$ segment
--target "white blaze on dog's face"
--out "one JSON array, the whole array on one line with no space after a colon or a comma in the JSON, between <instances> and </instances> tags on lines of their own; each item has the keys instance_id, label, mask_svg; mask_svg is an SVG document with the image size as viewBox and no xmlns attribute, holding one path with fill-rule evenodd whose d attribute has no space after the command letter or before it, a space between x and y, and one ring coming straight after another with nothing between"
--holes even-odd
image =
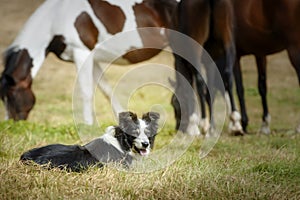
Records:
<instances>
[{"instance_id":1,"label":"white blaze on dog's face","mask_svg":"<svg viewBox=\"0 0 300 200\"><path fill-rule=\"evenodd\" d=\"M145 156L149 154L150 152L150 142L148 137L145 132L145 131L147 127L146 122L143 120L139 119L139 134L137 138L135 139L134 140L134 144L135 150L138 150L140 155Z\"/></svg>"},{"instance_id":2,"label":"white blaze on dog's face","mask_svg":"<svg viewBox=\"0 0 300 200\"><path fill-rule=\"evenodd\" d=\"M120 127L126 136L126 140L130 146L133 153L140 154L138 155L144 156L148 155L150 152L151 148L153 148L154 142L155 137L157 133L158 125L159 114L154 112L149 112L143 115L142 119L138 119L136 115L137 114L135 114L131 112L124 112L119 114L119 123Z\"/></svg>"}]
</instances>

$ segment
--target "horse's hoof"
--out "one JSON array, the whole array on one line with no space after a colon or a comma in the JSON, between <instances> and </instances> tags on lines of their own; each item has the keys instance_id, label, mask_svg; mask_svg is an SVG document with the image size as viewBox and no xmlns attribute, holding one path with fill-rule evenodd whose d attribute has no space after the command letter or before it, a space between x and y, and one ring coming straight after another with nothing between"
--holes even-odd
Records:
<instances>
[{"instance_id":1,"label":"horse's hoof","mask_svg":"<svg viewBox=\"0 0 300 200\"><path fill-rule=\"evenodd\" d=\"M210 127L208 131L206 132L205 137L206 138L214 138L218 136L218 134L216 130L214 129L216 128Z\"/></svg>"},{"instance_id":2,"label":"horse's hoof","mask_svg":"<svg viewBox=\"0 0 300 200\"><path fill-rule=\"evenodd\" d=\"M230 135L236 136L240 136L244 135L244 132L242 126L240 122L241 118L240 114L236 111L234 111L230 116L230 121L228 126L229 132L232 134Z\"/></svg>"},{"instance_id":3,"label":"horse's hoof","mask_svg":"<svg viewBox=\"0 0 300 200\"><path fill-rule=\"evenodd\" d=\"M245 133L242 128L243 127L236 125L238 126L232 126L229 130L231 136L244 136L245 134Z\"/></svg>"},{"instance_id":4,"label":"horse's hoof","mask_svg":"<svg viewBox=\"0 0 300 200\"><path fill-rule=\"evenodd\" d=\"M193 136L197 136L201 135L199 128L196 126L192 126L188 127L186 132L187 132L188 135Z\"/></svg>"},{"instance_id":5,"label":"horse's hoof","mask_svg":"<svg viewBox=\"0 0 300 200\"><path fill-rule=\"evenodd\" d=\"M199 121L198 115L194 113L194 114L191 115L189 119L189 124L186 131L188 135L189 134L191 136L196 136L201 135L201 133L198 127Z\"/></svg>"},{"instance_id":6,"label":"horse's hoof","mask_svg":"<svg viewBox=\"0 0 300 200\"><path fill-rule=\"evenodd\" d=\"M234 136L243 136L246 134L244 132L239 130L240 131L235 131L231 132L231 135Z\"/></svg>"},{"instance_id":7,"label":"horse's hoof","mask_svg":"<svg viewBox=\"0 0 300 200\"><path fill-rule=\"evenodd\" d=\"M202 118L200 121L199 126L201 130L202 134L206 135L210 130L210 126L209 119L207 118Z\"/></svg>"},{"instance_id":8,"label":"horse's hoof","mask_svg":"<svg viewBox=\"0 0 300 200\"><path fill-rule=\"evenodd\" d=\"M262 126L260 130L260 133L267 135L271 134L271 130L270 130L269 126Z\"/></svg>"},{"instance_id":9,"label":"horse's hoof","mask_svg":"<svg viewBox=\"0 0 300 200\"><path fill-rule=\"evenodd\" d=\"M260 133L268 135L271 134L270 125L271 121L271 117L270 115L266 115L268 116L264 117L261 128L260 129Z\"/></svg>"},{"instance_id":10,"label":"horse's hoof","mask_svg":"<svg viewBox=\"0 0 300 200\"><path fill-rule=\"evenodd\" d=\"M296 128L296 130L295 130L297 134L300 134L300 123Z\"/></svg>"}]
</instances>

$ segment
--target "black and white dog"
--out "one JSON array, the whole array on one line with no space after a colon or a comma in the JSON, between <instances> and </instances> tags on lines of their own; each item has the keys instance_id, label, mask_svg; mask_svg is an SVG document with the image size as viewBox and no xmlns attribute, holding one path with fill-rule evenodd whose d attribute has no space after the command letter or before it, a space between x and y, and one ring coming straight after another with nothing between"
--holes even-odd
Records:
<instances>
[{"instance_id":1,"label":"black and white dog","mask_svg":"<svg viewBox=\"0 0 300 200\"><path fill-rule=\"evenodd\" d=\"M155 112L149 112L143 115L142 119L138 119L136 114L129 112L123 112L119 114L119 126L111 126L107 128L105 134L99 138L96 139L83 146L79 145L72 145L54 144L38 148L35 148L24 153L19 160L24 161L32 161L38 164L44 165L45 164L51 168L55 167L68 169L72 171L80 171L86 169L90 166L96 165L100 167L104 164L112 162L121 164L128 168L135 156L145 156L149 154L152 147L153 149L154 142L158 127L159 114Z\"/></svg>"}]
</instances>

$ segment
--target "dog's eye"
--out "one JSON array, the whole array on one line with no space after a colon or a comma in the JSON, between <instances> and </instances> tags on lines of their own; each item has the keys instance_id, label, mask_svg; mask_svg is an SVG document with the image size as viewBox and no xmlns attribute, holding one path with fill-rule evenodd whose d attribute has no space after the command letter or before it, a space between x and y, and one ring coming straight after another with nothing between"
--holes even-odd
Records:
<instances>
[{"instance_id":1,"label":"dog's eye","mask_svg":"<svg viewBox=\"0 0 300 200\"><path fill-rule=\"evenodd\" d=\"M145 130L144 128L144 133L149 137L151 135L151 131L147 128Z\"/></svg>"},{"instance_id":2,"label":"dog's eye","mask_svg":"<svg viewBox=\"0 0 300 200\"><path fill-rule=\"evenodd\" d=\"M131 130L129 134L133 136L138 136L140 131L139 129L133 129L135 130Z\"/></svg>"},{"instance_id":3,"label":"dog's eye","mask_svg":"<svg viewBox=\"0 0 300 200\"><path fill-rule=\"evenodd\" d=\"M147 136L148 137L154 137L157 133L157 132L150 129L151 128L146 128L144 131L144 132Z\"/></svg>"}]
</instances>

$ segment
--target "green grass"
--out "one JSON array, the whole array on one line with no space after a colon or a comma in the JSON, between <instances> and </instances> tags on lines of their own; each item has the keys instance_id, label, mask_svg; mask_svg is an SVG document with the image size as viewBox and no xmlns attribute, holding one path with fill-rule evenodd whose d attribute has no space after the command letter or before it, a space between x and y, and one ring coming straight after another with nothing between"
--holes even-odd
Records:
<instances>
[{"instance_id":1,"label":"green grass","mask_svg":"<svg viewBox=\"0 0 300 200\"><path fill-rule=\"evenodd\" d=\"M253 57L244 57L242 61L245 89L246 103L250 120L248 129L251 134L244 137L229 137L226 132L226 125L221 137L211 152L203 159L199 159L199 149L204 139L196 139L186 152L175 163L155 172L135 174L108 167L102 169L92 168L82 173L74 173L58 170L46 170L38 166L24 165L19 162L20 155L25 151L32 148L54 143L73 144L77 143L82 144L82 134L78 136L77 129L73 123L72 102L72 95L76 73L75 66L70 63L62 62L50 54L33 83L33 88L38 101L30 114L29 121L15 123L11 121L0 122L0 199L110 199L261 199L300 199L300 135L293 134L295 126L299 124L300 94L298 83L295 73L288 60L286 52L268 57L268 97L269 107L272 118L271 128L273 134L269 136L256 134L260 127L262 111L259 94L257 87L257 73ZM173 111L170 105L170 93L165 89L151 89L147 88L142 88L132 95L133 99L129 103L129 107L140 114L148 111L152 104L160 104L166 112L167 122L157 137L154 152L169 144L174 135L174 124ZM0 47L1 54L13 40L29 16L43 0L24 1L14 0L2 0L0 9L5 17L0 19L1 27L0 35L1 40ZM115 124L114 118L108 102L101 93L97 91L96 98L96 113L100 126L86 129L89 133L88 137L97 137L109 125ZM107 74L110 80L116 80L131 68L117 67ZM164 55L153 59L151 61L172 66L173 61L172 57ZM0 108L0 118L4 116L3 107L1 103ZM4 68L0 60L0 69Z\"/></svg>"},{"instance_id":2,"label":"green grass","mask_svg":"<svg viewBox=\"0 0 300 200\"><path fill-rule=\"evenodd\" d=\"M294 134L294 128L298 121L299 99L300 95L296 88L287 89L286 81L283 85L277 84L278 73L270 73L269 86L269 101L272 118L272 135L268 136L256 134L259 129L261 121L261 112L259 95L255 86L256 74L255 70L248 65L244 69L247 106L250 119L249 130L250 134L243 137L228 137L225 125L221 137L211 152L203 159L199 159L199 152L203 139L196 139L184 154L172 164L151 173L135 173L118 170L112 167L106 167L102 169L92 168L82 173L74 173L58 170L47 170L35 165L24 165L18 161L23 152L32 148L54 143L73 144L83 144L88 140L101 135L107 126L116 124L109 103L99 91L96 95L96 113L99 127L86 128L88 135L78 134L77 129L73 122L72 103L72 94L75 76L75 70L70 65L50 57L36 79L33 86L37 97L37 103L30 115L29 121L15 122L10 121L0 122L0 199L167 199L300 199L300 135ZM166 121L157 137L154 152L161 149L170 143L174 136L175 121L170 103L171 92L164 88L160 88L156 85L139 88L133 93L128 102L128 106L140 115L150 109L152 105L159 104L165 115ZM117 80L123 74L132 68L115 67L108 74L112 80ZM162 61L168 64L174 62L167 56L161 56ZM54 81L46 75L55 71L57 75ZM290 77L291 71L284 71L279 73ZM295 79L291 79L290 84L295 84ZM280 54L279 59L285 56ZM55 66L65 65L60 68Z\"/></svg>"},{"instance_id":3,"label":"green grass","mask_svg":"<svg viewBox=\"0 0 300 200\"><path fill-rule=\"evenodd\" d=\"M223 135L210 154L204 159L199 159L199 148L203 139L196 139L184 155L173 164L162 169L151 173L141 173L137 174L118 170L112 167L106 167L102 169L93 168L81 173L72 173L55 169L49 170L33 165L24 165L18 161L20 155L27 149L47 144L60 142L66 144L81 143L72 124L68 125L51 126L27 122L16 122L9 121L0 123L0 139L1 143L0 152L0 177L1 181L0 190L0 199L300 199L300 150L299 145L300 135L280 133L269 136L250 135L236 138ZM167 137L163 140L157 140L156 150L169 138ZM167 134L173 131L172 128L166 128L160 134Z\"/></svg>"}]
</instances>

